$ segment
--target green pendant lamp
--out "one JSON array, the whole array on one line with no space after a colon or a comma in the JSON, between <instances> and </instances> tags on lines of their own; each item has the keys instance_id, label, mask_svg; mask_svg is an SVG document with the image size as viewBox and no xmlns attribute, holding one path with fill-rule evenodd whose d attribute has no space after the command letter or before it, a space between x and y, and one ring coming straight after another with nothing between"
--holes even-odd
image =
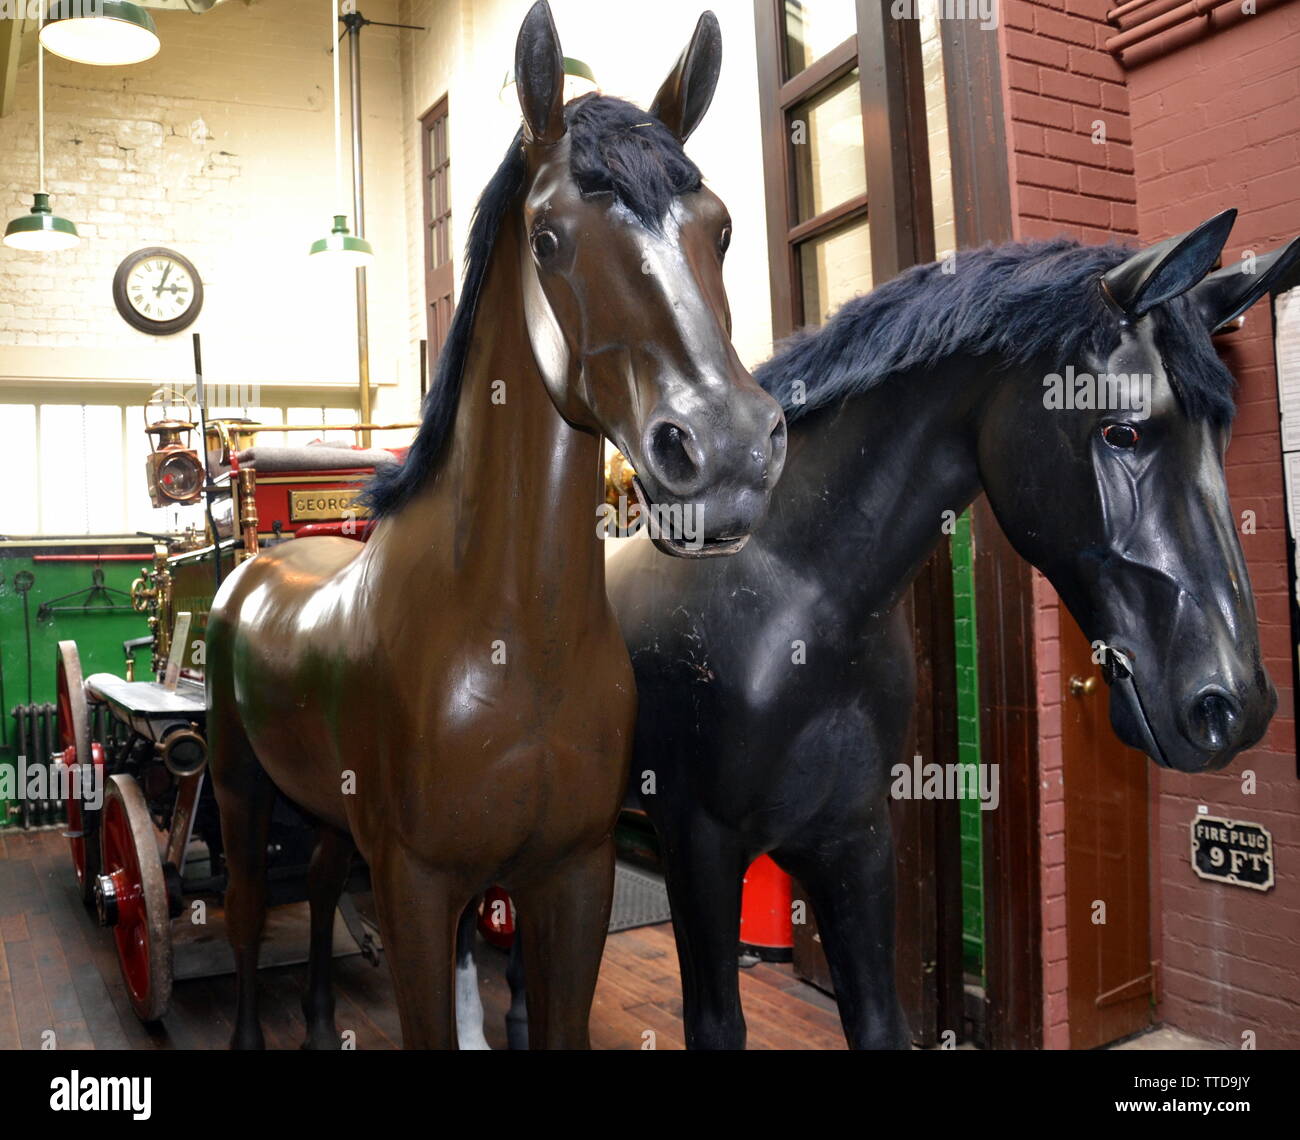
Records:
<instances>
[{"instance_id":1,"label":"green pendant lamp","mask_svg":"<svg viewBox=\"0 0 1300 1140\"><path fill-rule=\"evenodd\" d=\"M4 245L21 250L49 252L67 249L76 246L80 240L76 227L71 221L53 214L45 187L44 118L44 50L38 43L37 50L38 102L38 165L39 189L34 196L34 203L29 213L11 220L6 227L3 239Z\"/></svg>"},{"instance_id":2,"label":"green pendant lamp","mask_svg":"<svg viewBox=\"0 0 1300 1140\"><path fill-rule=\"evenodd\" d=\"M317 263L343 269L364 268L373 262L373 247L364 237L349 233L346 214L335 214L333 227L327 236L311 243L310 255L324 255ZM335 197L340 203L343 198L341 126L339 113L340 89L339 52L336 37L339 20L339 0L332 0L331 39L334 43L332 52L335 180Z\"/></svg>"},{"instance_id":3,"label":"green pendant lamp","mask_svg":"<svg viewBox=\"0 0 1300 1140\"><path fill-rule=\"evenodd\" d=\"M40 42L52 53L75 62L101 66L127 65L142 62L153 57L160 50L160 41L153 19L144 7L126 0L52 0L45 23L40 33Z\"/></svg>"}]
</instances>

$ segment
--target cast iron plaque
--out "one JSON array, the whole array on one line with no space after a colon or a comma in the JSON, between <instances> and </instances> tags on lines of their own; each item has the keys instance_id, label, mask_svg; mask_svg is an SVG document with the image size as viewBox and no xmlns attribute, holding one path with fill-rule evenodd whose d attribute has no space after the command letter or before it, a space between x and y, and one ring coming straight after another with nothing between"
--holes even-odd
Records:
<instances>
[{"instance_id":1,"label":"cast iron plaque","mask_svg":"<svg viewBox=\"0 0 1300 1140\"><path fill-rule=\"evenodd\" d=\"M1191 856L1193 868L1197 876L1263 891L1269 890L1274 884L1273 846L1271 832L1258 824L1202 815L1195 817L1191 824Z\"/></svg>"}]
</instances>

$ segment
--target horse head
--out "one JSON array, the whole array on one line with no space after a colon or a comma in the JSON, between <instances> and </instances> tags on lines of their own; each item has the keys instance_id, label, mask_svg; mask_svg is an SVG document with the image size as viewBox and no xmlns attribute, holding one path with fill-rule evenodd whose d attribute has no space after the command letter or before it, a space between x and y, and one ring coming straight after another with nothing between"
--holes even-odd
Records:
<instances>
[{"instance_id":1,"label":"horse head","mask_svg":"<svg viewBox=\"0 0 1300 1140\"><path fill-rule=\"evenodd\" d=\"M732 227L725 204L706 186L682 147L712 102L721 60L721 35L713 13L704 13L689 44L646 112L624 101L592 94L563 105L564 56L545 0L532 7L519 33L515 74L524 123L521 142L526 157L520 259L529 338L544 382L559 413L572 424L608 436L635 467L642 506L692 510L699 542L686 542L680 534L651 532L661 550L677 555L730 553L738 550L766 512L769 494L785 461L785 424L779 405L755 384L730 342L731 321L721 270Z\"/></svg>"},{"instance_id":2,"label":"horse head","mask_svg":"<svg viewBox=\"0 0 1300 1140\"><path fill-rule=\"evenodd\" d=\"M1116 735L1165 766L1188 772L1219 769L1262 738L1278 701L1262 659L1253 596L1225 481L1224 460L1233 412L1231 376L1218 359L1209 337L1266 293L1300 257L1300 242L1209 275L1236 217L1230 209L1190 232L1129 255L1092 279L1061 322L1082 318L1095 326L1070 360L1051 359L1043 387L1001 384L979 431L980 475L997 516L1017 550L1045 573L1091 641L1110 687L1110 716Z\"/></svg>"}]
</instances>

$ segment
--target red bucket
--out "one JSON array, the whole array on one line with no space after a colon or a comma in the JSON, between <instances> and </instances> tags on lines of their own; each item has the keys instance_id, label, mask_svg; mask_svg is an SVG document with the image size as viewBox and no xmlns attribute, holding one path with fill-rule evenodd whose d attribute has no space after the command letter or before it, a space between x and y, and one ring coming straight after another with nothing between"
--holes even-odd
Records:
<instances>
[{"instance_id":1,"label":"red bucket","mask_svg":"<svg viewBox=\"0 0 1300 1140\"><path fill-rule=\"evenodd\" d=\"M749 868L743 880L742 908L740 927L741 952L751 954L767 961L791 961L793 937L792 924L792 880L768 855L760 855Z\"/></svg>"}]
</instances>

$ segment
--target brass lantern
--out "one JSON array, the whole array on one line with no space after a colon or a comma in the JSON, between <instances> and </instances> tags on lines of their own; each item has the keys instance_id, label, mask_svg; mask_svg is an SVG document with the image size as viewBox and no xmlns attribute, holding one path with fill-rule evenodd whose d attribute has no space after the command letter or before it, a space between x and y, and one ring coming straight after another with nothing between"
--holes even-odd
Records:
<instances>
[{"instance_id":1,"label":"brass lantern","mask_svg":"<svg viewBox=\"0 0 1300 1140\"><path fill-rule=\"evenodd\" d=\"M155 507L196 502L201 496L205 479L204 466L190 443L190 434L194 429L194 424L183 419L165 418L147 426L145 430L150 436L151 452L147 459L147 478L150 497Z\"/></svg>"}]
</instances>

